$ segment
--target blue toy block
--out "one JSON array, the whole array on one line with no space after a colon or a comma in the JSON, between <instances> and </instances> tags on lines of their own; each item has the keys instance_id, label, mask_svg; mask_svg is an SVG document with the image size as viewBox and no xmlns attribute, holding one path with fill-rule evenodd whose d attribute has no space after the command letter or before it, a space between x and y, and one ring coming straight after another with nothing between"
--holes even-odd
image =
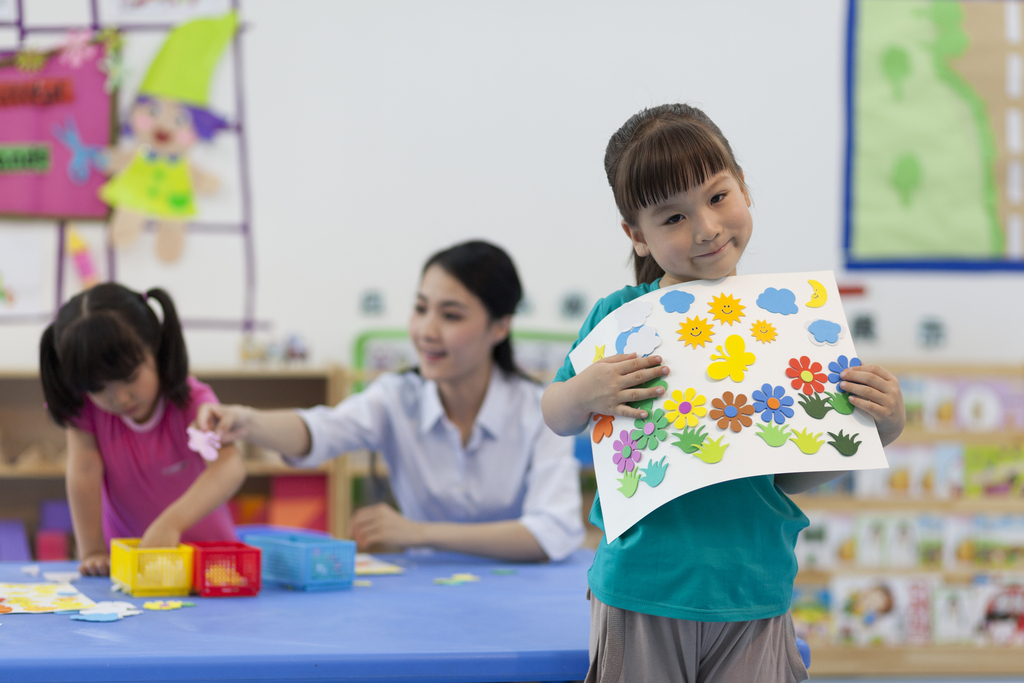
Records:
<instances>
[{"instance_id":1,"label":"blue toy block","mask_svg":"<svg viewBox=\"0 0 1024 683\"><path fill-rule=\"evenodd\" d=\"M18 520L0 520L0 561L32 561L28 538L24 524Z\"/></svg>"}]
</instances>

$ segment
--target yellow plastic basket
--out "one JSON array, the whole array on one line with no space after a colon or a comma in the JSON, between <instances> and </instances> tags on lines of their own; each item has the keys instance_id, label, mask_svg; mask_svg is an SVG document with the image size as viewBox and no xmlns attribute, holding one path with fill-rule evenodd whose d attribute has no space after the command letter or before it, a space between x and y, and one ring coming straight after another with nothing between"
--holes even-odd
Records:
<instances>
[{"instance_id":1,"label":"yellow plastic basket","mask_svg":"<svg viewBox=\"0 0 1024 683\"><path fill-rule=\"evenodd\" d=\"M134 596L181 596L190 594L193 582L193 547L182 543L176 548L153 548L141 549L137 547L140 539L121 538L111 540L111 566L110 575L113 582L121 588Z\"/></svg>"}]
</instances>

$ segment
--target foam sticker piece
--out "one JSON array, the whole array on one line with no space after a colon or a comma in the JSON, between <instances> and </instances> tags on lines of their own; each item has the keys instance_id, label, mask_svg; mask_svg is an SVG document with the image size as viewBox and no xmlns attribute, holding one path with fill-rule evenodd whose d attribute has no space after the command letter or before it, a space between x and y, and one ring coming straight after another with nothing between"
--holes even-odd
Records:
<instances>
[{"instance_id":1,"label":"foam sticker piece","mask_svg":"<svg viewBox=\"0 0 1024 683\"><path fill-rule=\"evenodd\" d=\"M721 325L728 324L731 326L734 322L739 322L740 318L745 317L745 315L742 311L746 308L741 304L739 299L724 293L718 296L715 296L709 306L709 314L714 314L713 320L718 321Z\"/></svg>"},{"instance_id":2,"label":"foam sticker piece","mask_svg":"<svg viewBox=\"0 0 1024 683\"><path fill-rule=\"evenodd\" d=\"M633 473L627 472L622 478L618 479L620 485L617 490L622 493L625 498L630 498L636 493L640 479L640 470L636 469Z\"/></svg>"},{"instance_id":3,"label":"foam sticker piece","mask_svg":"<svg viewBox=\"0 0 1024 683\"><path fill-rule=\"evenodd\" d=\"M604 437L610 437L613 433L613 427L614 417L609 415L595 414L592 420L597 423L594 427L592 435L592 439L593 443L600 443Z\"/></svg>"},{"instance_id":4,"label":"foam sticker piece","mask_svg":"<svg viewBox=\"0 0 1024 683\"><path fill-rule=\"evenodd\" d=\"M794 292L786 288L778 289L771 287L767 287L757 298L756 303L758 307L769 312L784 315L789 315L796 314L799 310Z\"/></svg>"},{"instance_id":5,"label":"foam sticker piece","mask_svg":"<svg viewBox=\"0 0 1024 683\"><path fill-rule=\"evenodd\" d=\"M98 614L117 614L121 616L132 616L139 615L143 613L137 606L131 603L123 601L102 601L89 608L79 610L78 613L87 615Z\"/></svg>"},{"instance_id":6,"label":"foam sticker piece","mask_svg":"<svg viewBox=\"0 0 1024 683\"><path fill-rule=\"evenodd\" d=\"M798 359L794 358L789 359L789 366L786 370L786 375L792 379L791 385L793 389L800 391L807 395L823 392L827 376L823 373L820 363L810 361L809 357L802 356Z\"/></svg>"},{"instance_id":7,"label":"foam sticker piece","mask_svg":"<svg viewBox=\"0 0 1024 683\"><path fill-rule=\"evenodd\" d=\"M629 337L640 330L642 326L636 326L617 335L615 341L615 350L616 354L622 354L626 352L625 348Z\"/></svg>"},{"instance_id":8,"label":"foam sticker piece","mask_svg":"<svg viewBox=\"0 0 1024 683\"><path fill-rule=\"evenodd\" d=\"M186 605L182 601L174 600L157 600L155 601L148 601L143 604L143 608L147 610L158 611L166 611L179 609ZM191 604L186 606L192 606Z\"/></svg>"},{"instance_id":9,"label":"foam sticker piece","mask_svg":"<svg viewBox=\"0 0 1024 683\"><path fill-rule=\"evenodd\" d=\"M781 425L788 418L792 418L795 414L792 408L793 398L786 395L785 388L781 386L774 386L766 383L759 390L755 390L752 395L755 412L759 413L763 422L774 422Z\"/></svg>"},{"instance_id":10,"label":"foam sticker piece","mask_svg":"<svg viewBox=\"0 0 1024 683\"><path fill-rule=\"evenodd\" d=\"M705 344L709 343L714 335L714 332L705 318L694 317L692 318L687 318L685 322L680 324L677 334L679 335L678 340L684 342L684 346L692 346L695 350L699 344L702 349Z\"/></svg>"},{"instance_id":11,"label":"foam sticker piece","mask_svg":"<svg viewBox=\"0 0 1024 683\"><path fill-rule=\"evenodd\" d=\"M755 354L746 351L744 339L737 335L731 335L726 340L724 352L722 346L717 347L718 354L712 354L711 358L712 362L707 369L708 376L713 380L718 381L729 377L735 382L743 381L747 368L755 362L756 358Z\"/></svg>"},{"instance_id":12,"label":"foam sticker piece","mask_svg":"<svg viewBox=\"0 0 1024 683\"><path fill-rule=\"evenodd\" d=\"M639 462L641 458L640 452L637 446L637 442L630 437L630 433L626 430L622 430L619 435L619 439L614 442L614 448L613 461L620 473L627 472L632 472Z\"/></svg>"},{"instance_id":13,"label":"foam sticker piece","mask_svg":"<svg viewBox=\"0 0 1024 683\"><path fill-rule=\"evenodd\" d=\"M647 467L642 470L643 475L642 482L653 488L661 484L664 479L666 471L668 467L665 463L666 457L662 457L660 461L656 462L652 460L648 462Z\"/></svg>"},{"instance_id":14,"label":"foam sticker piece","mask_svg":"<svg viewBox=\"0 0 1024 683\"><path fill-rule=\"evenodd\" d=\"M821 393L816 393L809 395L805 393L801 393L799 400L801 406L808 415L813 418L819 420L823 419L829 411L834 409L827 399L822 397Z\"/></svg>"},{"instance_id":15,"label":"foam sticker piece","mask_svg":"<svg viewBox=\"0 0 1024 683\"><path fill-rule=\"evenodd\" d=\"M659 301L662 306L667 313L678 313L683 314L688 312L695 299L693 295L688 292L680 290L673 290L664 294Z\"/></svg>"},{"instance_id":16,"label":"foam sticker piece","mask_svg":"<svg viewBox=\"0 0 1024 683\"><path fill-rule=\"evenodd\" d=\"M738 432L744 427L750 427L752 423L750 416L755 412L754 406L746 404L748 398L742 394L734 396L732 392L726 391L721 398L716 398L712 400L713 409L709 412L709 417L713 420L717 420L717 426L721 429L730 429L734 432Z\"/></svg>"},{"instance_id":17,"label":"foam sticker piece","mask_svg":"<svg viewBox=\"0 0 1024 683\"><path fill-rule=\"evenodd\" d=\"M768 446L775 448L783 446L789 439L789 428L783 425L773 424L758 423L756 435L762 439Z\"/></svg>"},{"instance_id":18,"label":"foam sticker piece","mask_svg":"<svg viewBox=\"0 0 1024 683\"><path fill-rule=\"evenodd\" d=\"M845 370L851 367L858 367L862 364L860 358L854 357L849 359L844 355L840 355L836 361L829 362L828 366L829 372L828 377L828 381L838 385L841 380L840 374ZM843 389L837 387L838 391L843 392Z\"/></svg>"},{"instance_id":19,"label":"foam sticker piece","mask_svg":"<svg viewBox=\"0 0 1024 683\"><path fill-rule=\"evenodd\" d=\"M620 306L614 313L614 315L619 331L624 332L643 325L643 324L650 314L653 306L649 300L637 299Z\"/></svg>"},{"instance_id":20,"label":"foam sticker piece","mask_svg":"<svg viewBox=\"0 0 1024 683\"><path fill-rule=\"evenodd\" d=\"M43 572L43 578L47 581L59 583L70 583L82 577L78 571L70 571L68 572Z\"/></svg>"},{"instance_id":21,"label":"foam sticker piece","mask_svg":"<svg viewBox=\"0 0 1024 683\"><path fill-rule=\"evenodd\" d=\"M704 431L705 427L702 424L698 429L694 430L693 428L687 427L680 433L673 433L677 440L671 444L681 449L684 453L691 454L695 453L705 441L707 436Z\"/></svg>"},{"instance_id":22,"label":"foam sticker piece","mask_svg":"<svg viewBox=\"0 0 1024 683\"><path fill-rule=\"evenodd\" d=\"M805 454L811 455L817 453L821 447L825 442L819 439L820 433L815 434L805 429L799 431L793 430L791 441Z\"/></svg>"},{"instance_id":23,"label":"foam sticker piece","mask_svg":"<svg viewBox=\"0 0 1024 683\"><path fill-rule=\"evenodd\" d=\"M352 585L355 587L372 587L372 581L363 579L358 580L353 580Z\"/></svg>"},{"instance_id":24,"label":"foam sticker piece","mask_svg":"<svg viewBox=\"0 0 1024 683\"><path fill-rule=\"evenodd\" d=\"M661 343L661 339L658 335L654 327L649 325L644 325L638 329L635 333L630 334L626 342L624 349L626 354L635 353L640 357L645 357L651 354Z\"/></svg>"},{"instance_id":25,"label":"foam sticker piece","mask_svg":"<svg viewBox=\"0 0 1024 683\"><path fill-rule=\"evenodd\" d=\"M725 451L729 446L729 444L723 444L722 441L724 435L716 440L708 439L693 455L708 464L716 464L721 462L724 456Z\"/></svg>"},{"instance_id":26,"label":"foam sticker piece","mask_svg":"<svg viewBox=\"0 0 1024 683\"><path fill-rule=\"evenodd\" d=\"M640 450L656 450L660 442L667 438L668 419L665 415L665 410L657 409L653 414L649 414L647 418L637 419L633 422L636 429L630 432L630 438L634 440Z\"/></svg>"},{"instance_id":27,"label":"foam sticker piece","mask_svg":"<svg viewBox=\"0 0 1024 683\"><path fill-rule=\"evenodd\" d=\"M191 426L187 428L187 433L189 437L188 444L189 449L199 453L203 459L211 462L217 459L221 445L220 439L215 432L203 431Z\"/></svg>"},{"instance_id":28,"label":"foam sticker piece","mask_svg":"<svg viewBox=\"0 0 1024 683\"><path fill-rule=\"evenodd\" d=\"M70 616L70 620L93 622L109 622L118 621L122 619L121 615L115 612L102 612L104 613L74 614Z\"/></svg>"},{"instance_id":29,"label":"foam sticker piece","mask_svg":"<svg viewBox=\"0 0 1024 683\"><path fill-rule=\"evenodd\" d=\"M751 336L757 341L763 344L768 344L774 342L777 337L777 329L771 324L764 320L758 320L751 326Z\"/></svg>"},{"instance_id":30,"label":"foam sticker piece","mask_svg":"<svg viewBox=\"0 0 1024 683\"><path fill-rule=\"evenodd\" d=\"M843 328L840 324L827 320L819 319L807 323L806 328L809 333L811 341L820 346L825 345L836 345L845 335Z\"/></svg>"},{"instance_id":31,"label":"foam sticker piece","mask_svg":"<svg viewBox=\"0 0 1024 683\"><path fill-rule=\"evenodd\" d=\"M600 361L604 358L606 345L595 345L595 351L594 362Z\"/></svg>"},{"instance_id":32,"label":"foam sticker piece","mask_svg":"<svg viewBox=\"0 0 1024 683\"><path fill-rule=\"evenodd\" d=\"M812 288L812 295L810 300L805 305L811 308L820 308L827 302L828 296L826 288L821 283L812 279L807 281Z\"/></svg>"},{"instance_id":33,"label":"foam sticker piece","mask_svg":"<svg viewBox=\"0 0 1024 683\"><path fill-rule=\"evenodd\" d=\"M854 456L862 443L855 438L860 434L845 435L841 429L838 434L827 432L832 439L828 443L832 446L842 455L846 457Z\"/></svg>"}]
</instances>

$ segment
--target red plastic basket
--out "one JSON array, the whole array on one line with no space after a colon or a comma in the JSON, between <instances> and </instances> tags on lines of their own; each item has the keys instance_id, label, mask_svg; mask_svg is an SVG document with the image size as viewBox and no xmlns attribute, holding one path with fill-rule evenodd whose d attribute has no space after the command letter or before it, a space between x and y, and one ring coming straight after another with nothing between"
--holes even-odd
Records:
<instances>
[{"instance_id":1,"label":"red plastic basket","mask_svg":"<svg viewBox=\"0 0 1024 683\"><path fill-rule=\"evenodd\" d=\"M200 596L207 597L234 596L256 596L261 588L261 549L239 542L195 542L190 544L194 549L194 569L193 588Z\"/></svg>"}]
</instances>

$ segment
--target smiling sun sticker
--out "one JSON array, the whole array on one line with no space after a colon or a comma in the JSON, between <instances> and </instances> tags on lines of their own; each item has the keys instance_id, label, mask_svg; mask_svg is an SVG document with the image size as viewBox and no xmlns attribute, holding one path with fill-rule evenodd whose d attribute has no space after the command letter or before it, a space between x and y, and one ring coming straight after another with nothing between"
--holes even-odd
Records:
<instances>
[{"instance_id":1,"label":"smiling sun sticker","mask_svg":"<svg viewBox=\"0 0 1024 683\"><path fill-rule=\"evenodd\" d=\"M706 319L696 317L691 318L687 318L685 323L681 323L678 332L679 336L679 340L684 342L684 346L689 345L696 349L698 345L703 348L706 343L710 342L714 333L711 328Z\"/></svg>"},{"instance_id":2,"label":"smiling sun sticker","mask_svg":"<svg viewBox=\"0 0 1024 683\"><path fill-rule=\"evenodd\" d=\"M746 308L741 304L739 299L735 299L730 295L723 294L719 296L713 297L713 301L709 304L709 312L714 314L713 320L720 321L721 324L729 324L730 326L735 322L739 322L740 318L745 317L745 315L742 311Z\"/></svg>"},{"instance_id":3,"label":"smiling sun sticker","mask_svg":"<svg viewBox=\"0 0 1024 683\"><path fill-rule=\"evenodd\" d=\"M753 325L751 329L751 333L754 339L763 344L772 343L777 337L777 332L773 325L764 320L758 320Z\"/></svg>"}]
</instances>

